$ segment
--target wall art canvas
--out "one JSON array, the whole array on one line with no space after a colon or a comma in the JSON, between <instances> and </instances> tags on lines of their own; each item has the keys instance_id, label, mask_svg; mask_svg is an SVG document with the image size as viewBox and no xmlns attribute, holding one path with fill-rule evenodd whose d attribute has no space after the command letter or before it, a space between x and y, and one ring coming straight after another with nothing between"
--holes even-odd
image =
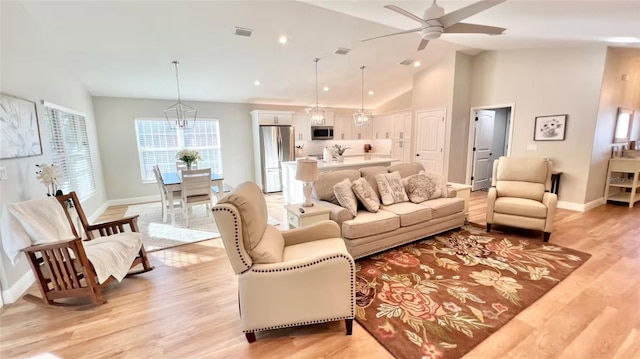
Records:
<instances>
[{"instance_id":1,"label":"wall art canvas","mask_svg":"<svg viewBox=\"0 0 640 359\"><path fill-rule=\"evenodd\" d=\"M36 106L35 102L3 94L0 94L0 159L4 159L26 157L42 155L42 150Z\"/></svg>"},{"instance_id":2,"label":"wall art canvas","mask_svg":"<svg viewBox=\"0 0 640 359\"><path fill-rule=\"evenodd\" d=\"M550 116L540 116L535 118L534 141L561 141L565 139L567 115L554 115Z\"/></svg>"}]
</instances>

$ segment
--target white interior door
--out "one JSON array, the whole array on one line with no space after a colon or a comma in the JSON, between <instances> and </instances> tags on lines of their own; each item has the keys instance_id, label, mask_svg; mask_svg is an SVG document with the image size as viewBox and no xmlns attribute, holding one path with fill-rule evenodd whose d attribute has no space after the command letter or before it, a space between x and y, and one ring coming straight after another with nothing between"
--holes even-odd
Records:
<instances>
[{"instance_id":1,"label":"white interior door","mask_svg":"<svg viewBox=\"0 0 640 359\"><path fill-rule=\"evenodd\" d=\"M419 111L416 115L416 129L417 133L416 150L416 160L422 164L427 172L444 174L444 155L445 133L445 109L439 109L437 110Z\"/></svg>"},{"instance_id":2,"label":"white interior door","mask_svg":"<svg viewBox=\"0 0 640 359\"><path fill-rule=\"evenodd\" d=\"M495 120L495 111L491 110L478 110L475 117L473 157L472 180L472 191L488 188L491 186L492 165L491 156L491 150L493 139Z\"/></svg>"}]
</instances>

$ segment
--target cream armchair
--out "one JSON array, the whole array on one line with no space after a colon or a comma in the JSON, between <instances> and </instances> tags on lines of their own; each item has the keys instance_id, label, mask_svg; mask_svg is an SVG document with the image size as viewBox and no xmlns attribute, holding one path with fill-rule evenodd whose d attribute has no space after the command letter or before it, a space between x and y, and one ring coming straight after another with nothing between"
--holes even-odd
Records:
<instances>
[{"instance_id":1,"label":"cream armchair","mask_svg":"<svg viewBox=\"0 0 640 359\"><path fill-rule=\"evenodd\" d=\"M516 157L502 157L494 161L492 185L488 193L486 219L487 225L487 232L491 231L492 224L497 224L534 230L544 231L544 241L548 243L552 230L553 222L557 204L557 194L550 193L552 164L548 159L542 158Z\"/></svg>"},{"instance_id":2,"label":"cream armchair","mask_svg":"<svg viewBox=\"0 0 640 359\"><path fill-rule=\"evenodd\" d=\"M250 343L256 340L255 332L287 327L341 320L345 320L347 335L351 335L355 308L355 264L340 236L340 230L336 222L326 221L307 227L281 232L267 223L267 207L261 190L255 183L246 182L221 199L212 210L233 269L238 276L239 307L243 331Z\"/></svg>"}]
</instances>

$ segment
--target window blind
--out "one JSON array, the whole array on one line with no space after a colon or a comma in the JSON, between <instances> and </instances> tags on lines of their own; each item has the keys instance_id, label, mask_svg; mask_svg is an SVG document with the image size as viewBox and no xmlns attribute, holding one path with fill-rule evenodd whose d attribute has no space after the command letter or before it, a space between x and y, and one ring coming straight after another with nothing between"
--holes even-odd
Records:
<instances>
[{"instance_id":1,"label":"window blind","mask_svg":"<svg viewBox=\"0 0 640 359\"><path fill-rule=\"evenodd\" d=\"M50 150L53 164L57 165L59 174L58 183L58 188L65 193L72 191L76 192L80 200L85 199L96 192L96 188L87 133L85 116L74 111L68 111L58 106L50 106L45 103L44 108L50 142Z\"/></svg>"},{"instance_id":2,"label":"window blind","mask_svg":"<svg viewBox=\"0 0 640 359\"><path fill-rule=\"evenodd\" d=\"M135 124L142 182L154 182L155 178L152 167L157 164L162 172L176 172L176 153L182 149L193 149L199 151L202 159L198 161L198 168L210 168L215 173L222 173L221 150L218 119L198 119L193 127L185 129L181 128L172 129L166 119L144 118L136 118Z\"/></svg>"}]
</instances>

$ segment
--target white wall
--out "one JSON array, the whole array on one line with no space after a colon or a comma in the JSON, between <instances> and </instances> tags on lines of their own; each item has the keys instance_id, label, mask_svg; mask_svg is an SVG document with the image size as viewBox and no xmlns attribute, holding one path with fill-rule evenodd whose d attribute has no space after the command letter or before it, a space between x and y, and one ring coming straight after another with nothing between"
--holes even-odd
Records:
<instances>
[{"instance_id":1,"label":"white wall","mask_svg":"<svg viewBox=\"0 0 640 359\"><path fill-rule=\"evenodd\" d=\"M517 50L503 51L489 51L475 56L472 67L471 96L471 107L515 103L511 155L516 156L538 156L549 157L553 160L555 168L564 172L562 176L559 197L561 201L581 204L585 203L594 134L606 53L606 46L590 46L577 48ZM535 116L568 114L566 133L565 141L533 141ZM537 145L537 151L527 151L527 144Z\"/></svg>"},{"instance_id":2,"label":"white wall","mask_svg":"<svg viewBox=\"0 0 640 359\"><path fill-rule=\"evenodd\" d=\"M387 114L394 111L411 110L413 107L412 101L413 99L413 95L412 90L410 90L390 100L376 108L373 112L374 115L383 114Z\"/></svg>"},{"instance_id":3,"label":"white wall","mask_svg":"<svg viewBox=\"0 0 640 359\"><path fill-rule=\"evenodd\" d=\"M43 156L25 158L0 160L0 166L7 168L8 180L0 182L0 200L2 211L6 211L6 204L46 196L47 190L36 178L36 164L51 162L46 128L42 125L44 118L40 101L44 100L85 113L94 173L96 180L97 193L82 203L86 213L90 214L101 206L106 199L91 98L81 83L75 79L63 63L64 55L56 52L55 46L38 28L20 2L2 2L0 14L1 45L0 58L0 71L2 78L0 89L2 93L21 97L36 102L43 150ZM19 291L15 293L13 286L25 275L29 275L31 271L23 255L14 268L2 250L0 261L2 268L0 272L0 285L5 295L13 294L20 295Z\"/></svg>"},{"instance_id":4,"label":"white wall","mask_svg":"<svg viewBox=\"0 0 640 359\"><path fill-rule=\"evenodd\" d=\"M603 197L608 167L608 161L611 156L611 149L618 109L620 107L631 108L640 111L640 80L638 74L640 70L640 50L631 50L610 48L607 52L606 61L600 97L596 128L594 135L592 156L586 198L586 203ZM627 81L622 80L622 74L628 75Z\"/></svg>"},{"instance_id":5,"label":"white wall","mask_svg":"<svg viewBox=\"0 0 640 359\"><path fill-rule=\"evenodd\" d=\"M455 59L455 69L454 78L453 99L451 115L451 124L448 166L448 180L452 182L462 183L466 183L466 169L469 128L471 83L472 57L457 51Z\"/></svg>"}]
</instances>

